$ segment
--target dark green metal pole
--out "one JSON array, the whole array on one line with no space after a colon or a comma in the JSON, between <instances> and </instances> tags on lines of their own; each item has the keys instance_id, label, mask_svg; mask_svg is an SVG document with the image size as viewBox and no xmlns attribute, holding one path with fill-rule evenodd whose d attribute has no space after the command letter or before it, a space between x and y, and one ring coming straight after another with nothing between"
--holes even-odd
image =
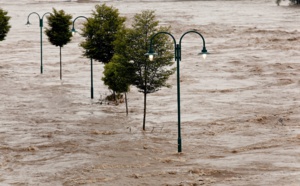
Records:
<instances>
[{"instance_id":1,"label":"dark green metal pole","mask_svg":"<svg viewBox=\"0 0 300 186\"><path fill-rule=\"evenodd\" d=\"M181 120L180 103L180 49L180 45L176 44L175 52L175 56L177 63L177 97L178 113L178 152L182 152L182 148L181 133Z\"/></svg>"},{"instance_id":2,"label":"dark green metal pole","mask_svg":"<svg viewBox=\"0 0 300 186\"><path fill-rule=\"evenodd\" d=\"M94 91L93 88L94 90L93 85L93 61L91 57L91 99L95 98L94 97Z\"/></svg>"},{"instance_id":3,"label":"dark green metal pole","mask_svg":"<svg viewBox=\"0 0 300 186\"><path fill-rule=\"evenodd\" d=\"M43 74L43 57L42 42L42 33L43 21L44 20L40 19L40 41L41 55L41 68L40 66L41 70L41 74Z\"/></svg>"}]
</instances>

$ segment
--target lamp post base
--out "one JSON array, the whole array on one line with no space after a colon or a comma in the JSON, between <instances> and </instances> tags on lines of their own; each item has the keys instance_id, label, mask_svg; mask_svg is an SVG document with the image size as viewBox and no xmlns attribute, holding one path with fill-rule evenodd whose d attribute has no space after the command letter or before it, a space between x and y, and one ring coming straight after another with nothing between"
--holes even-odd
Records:
<instances>
[{"instance_id":1,"label":"lamp post base","mask_svg":"<svg viewBox=\"0 0 300 186\"><path fill-rule=\"evenodd\" d=\"M178 153L181 153L182 151L182 144L181 146L182 142L181 144L181 138L178 138Z\"/></svg>"}]
</instances>

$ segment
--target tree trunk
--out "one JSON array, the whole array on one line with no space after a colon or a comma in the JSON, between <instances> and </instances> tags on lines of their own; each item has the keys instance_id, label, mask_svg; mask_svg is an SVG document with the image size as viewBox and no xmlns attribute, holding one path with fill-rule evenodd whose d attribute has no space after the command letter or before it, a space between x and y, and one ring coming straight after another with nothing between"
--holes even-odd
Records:
<instances>
[{"instance_id":1,"label":"tree trunk","mask_svg":"<svg viewBox=\"0 0 300 186\"><path fill-rule=\"evenodd\" d=\"M112 96L113 100L113 102L114 100L116 104L118 101L116 96L116 92L114 90L113 92L113 98Z\"/></svg>"},{"instance_id":2,"label":"tree trunk","mask_svg":"<svg viewBox=\"0 0 300 186\"><path fill-rule=\"evenodd\" d=\"M143 129L145 132L145 128L146 114L146 98L147 94L145 90L144 92L144 111L143 124Z\"/></svg>"},{"instance_id":3,"label":"tree trunk","mask_svg":"<svg viewBox=\"0 0 300 186\"><path fill-rule=\"evenodd\" d=\"M126 112L126 116L128 116L128 108L127 97L127 93L125 91L125 98Z\"/></svg>"},{"instance_id":4,"label":"tree trunk","mask_svg":"<svg viewBox=\"0 0 300 186\"><path fill-rule=\"evenodd\" d=\"M61 53L61 46L60 48L60 80L62 80L62 66Z\"/></svg>"}]
</instances>

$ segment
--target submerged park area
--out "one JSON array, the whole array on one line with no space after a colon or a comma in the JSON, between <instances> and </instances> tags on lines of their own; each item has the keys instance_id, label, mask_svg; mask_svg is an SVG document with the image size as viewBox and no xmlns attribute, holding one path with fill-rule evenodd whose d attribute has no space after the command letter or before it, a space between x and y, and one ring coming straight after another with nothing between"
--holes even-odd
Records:
<instances>
[{"instance_id":1,"label":"submerged park area","mask_svg":"<svg viewBox=\"0 0 300 186\"><path fill-rule=\"evenodd\" d=\"M12 1L0 0L0 8L8 12L10 28L4 41L0 41L0 113L0 185L41 185L46 186L61 185L65 186L78 185L147 185L180 186L201 185L230 186L234 185L281 186L298 186L300 182L300 94L300 49L299 6L290 6L288 1L281 1L280 6L273 0L239 1L172 1L114 0L100 1L88 0L68 1L24 0ZM171 45L163 43L160 50L154 45L155 55L152 61L146 61L151 65L158 65L162 53L166 51L171 62L164 70L172 71L166 80L168 86L156 87L147 96L147 114L144 122L144 96L141 92L141 86L130 85L126 94L127 104L122 98L117 102L110 102L105 99L113 93L103 81L106 63L95 60L84 54L91 52L80 46L87 39L82 36L87 21L96 7L104 4L118 10L120 16L125 18L124 25L134 31L135 15L152 10L159 26L167 29L177 43L181 41L179 49L173 48L173 39L168 35ZM77 19L75 26L78 34L70 36L70 41L59 50L58 46L51 45L44 31L49 29L48 14L43 18L43 27L40 27L40 18L35 15L30 15L30 25L26 25L29 13L34 12L42 15L48 12L53 12L53 8L64 11L72 16L71 21L83 15L86 19ZM140 39L132 37L124 42L119 49L125 57L132 50L139 54L144 53L128 44ZM178 126L178 79L180 86L180 125L181 140L179 153ZM205 39L205 45L208 53L205 59L197 54L205 52L202 38L194 32L200 33ZM128 64L135 64L136 60L127 60ZM43 70L41 74L41 43ZM190 31L182 40L180 36ZM178 67L181 73L178 78ZM60 54L62 58L62 67L60 61ZM93 70L91 75L91 63Z\"/></svg>"}]
</instances>

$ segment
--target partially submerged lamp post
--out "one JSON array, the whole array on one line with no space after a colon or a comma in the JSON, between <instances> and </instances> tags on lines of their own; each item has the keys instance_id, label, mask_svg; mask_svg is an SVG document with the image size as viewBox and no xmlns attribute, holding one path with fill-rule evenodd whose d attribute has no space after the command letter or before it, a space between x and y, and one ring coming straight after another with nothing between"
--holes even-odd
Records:
<instances>
[{"instance_id":1,"label":"partially submerged lamp post","mask_svg":"<svg viewBox=\"0 0 300 186\"><path fill-rule=\"evenodd\" d=\"M94 93L93 82L93 60L94 59L90 58L91 64L90 62L91 68L91 99L95 98L94 97ZM84 19L88 20L88 18L84 16L79 16L75 18L73 22L72 30L72 34L75 34L76 32L74 25L76 20L79 18L86 18Z\"/></svg>"},{"instance_id":2,"label":"partially submerged lamp post","mask_svg":"<svg viewBox=\"0 0 300 186\"><path fill-rule=\"evenodd\" d=\"M205 46L205 42L204 38L199 32L192 30L193 31L188 31L184 33L181 37L179 41L179 44L177 44L175 39L173 35L167 32L159 32L152 36L150 42L150 49L148 53L145 55L149 55L150 62L151 61L152 61L154 57L154 55L158 55L154 52L153 47L153 40L157 35L162 34L166 34L172 37L174 44L175 52L174 50L175 58L175 59L177 63L177 94L178 114L178 152L182 152L181 137L181 126L180 105L180 68L179 63L181 60L181 42L184 36L189 33L195 33L199 35L202 39L203 43L203 47L201 53L198 54L202 54L204 59L206 58L206 56L208 53Z\"/></svg>"},{"instance_id":3,"label":"partially submerged lamp post","mask_svg":"<svg viewBox=\"0 0 300 186\"><path fill-rule=\"evenodd\" d=\"M42 33L43 23L43 19L46 14L50 14L50 12L46 12L41 18L40 15L38 13L34 12L33 12L28 15L28 16L26 25L30 25L31 23L30 24L29 19L32 14L36 14L38 16L40 25L39 24L40 28L40 40L41 56L41 64L40 71L41 69L41 74L43 74L43 59L42 44Z\"/></svg>"}]
</instances>

